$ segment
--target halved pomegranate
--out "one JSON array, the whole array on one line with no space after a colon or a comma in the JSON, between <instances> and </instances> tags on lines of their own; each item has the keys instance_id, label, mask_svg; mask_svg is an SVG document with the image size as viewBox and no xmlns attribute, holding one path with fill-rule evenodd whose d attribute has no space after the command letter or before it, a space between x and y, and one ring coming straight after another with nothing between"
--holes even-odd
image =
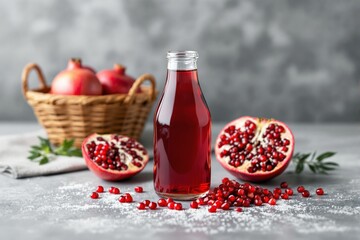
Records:
<instances>
[{"instance_id":1,"label":"halved pomegranate","mask_svg":"<svg viewBox=\"0 0 360 240\"><path fill-rule=\"evenodd\" d=\"M133 139L128 137L114 134L104 135L92 134L83 141L82 148L83 157L89 169L99 177L105 180L112 181L116 181L132 177L143 170L149 159L149 157L145 147Z\"/></svg>"},{"instance_id":2,"label":"halved pomegranate","mask_svg":"<svg viewBox=\"0 0 360 240\"><path fill-rule=\"evenodd\" d=\"M258 182L267 180L275 177L282 173L287 167L291 160L293 153L295 143L293 134L287 125L279 121L272 119L268 119L245 116L228 123L222 130L216 140L215 151L216 157L222 166L235 176L246 181Z\"/></svg>"}]
</instances>

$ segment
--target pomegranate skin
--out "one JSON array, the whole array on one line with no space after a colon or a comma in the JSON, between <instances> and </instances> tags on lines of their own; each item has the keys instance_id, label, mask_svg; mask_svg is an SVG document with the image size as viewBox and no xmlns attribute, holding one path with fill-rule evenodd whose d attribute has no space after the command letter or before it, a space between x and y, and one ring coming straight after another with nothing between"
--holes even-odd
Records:
<instances>
[{"instance_id":1,"label":"pomegranate skin","mask_svg":"<svg viewBox=\"0 0 360 240\"><path fill-rule=\"evenodd\" d=\"M91 68L87 67L83 67L81 64L81 60L77 59L71 59L68 64L68 66L66 70L60 72L54 79L52 83L51 90L51 94L66 95L86 95L90 96L95 95L102 95L102 87L99 80L96 76Z\"/></svg>"},{"instance_id":2,"label":"pomegranate skin","mask_svg":"<svg viewBox=\"0 0 360 240\"><path fill-rule=\"evenodd\" d=\"M97 76L102 85L103 90L103 94L127 94L135 81L133 78L125 74L126 68L123 66L119 64L115 64L113 69L109 69L103 70L97 73ZM139 88L137 92L142 92Z\"/></svg>"},{"instance_id":3,"label":"pomegranate skin","mask_svg":"<svg viewBox=\"0 0 360 240\"><path fill-rule=\"evenodd\" d=\"M129 168L126 170L122 171L107 169L105 169L95 163L89 156L89 151L86 146L86 145L92 141L93 141L98 137L102 137L106 139L107 140L111 139L113 135L109 134L110 135L103 135L93 134L84 139L81 150L82 148L83 157L85 160L85 162L88 167L95 175L104 180L109 181L120 181L131 177L139 173L144 169L147 164L149 160L149 158L147 154L142 155L143 159L143 163L141 167L137 167L131 164L132 163L127 163L127 164ZM123 136L119 136L122 137L128 138L124 136Z\"/></svg>"},{"instance_id":4,"label":"pomegranate skin","mask_svg":"<svg viewBox=\"0 0 360 240\"><path fill-rule=\"evenodd\" d=\"M222 166L234 176L245 181L254 182L261 182L266 181L275 177L279 175L285 171L291 161L293 154L295 141L294 136L288 126L282 122L273 119L269 119L257 118L248 116L244 116L237 119L227 124L220 132L217 138L215 148L215 154L217 159ZM225 131L228 127L233 125L238 126L246 121L246 120L250 120L260 125L275 123L285 128L286 136L290 141L290 145L288 146L288 150L286 154L286 158L277 164L276 168L275 168L270 171L263 172L259 171L252 173L248 172L245 167L238 168L230 165L220 154L222 150L218 145L220 141L221 135L223 135ZM251 159L246 159L250 162Z\"/></svg>"}]
</instances>

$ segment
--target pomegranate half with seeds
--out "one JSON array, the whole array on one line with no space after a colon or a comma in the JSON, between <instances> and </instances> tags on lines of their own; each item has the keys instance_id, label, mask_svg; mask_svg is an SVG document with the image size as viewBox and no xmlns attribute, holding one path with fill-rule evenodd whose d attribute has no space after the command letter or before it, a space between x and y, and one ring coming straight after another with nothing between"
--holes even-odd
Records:
<instances>
[{"instance_id":1,"label":"pomegranate half with seeds","mask_svg":"<svg viewBox=\"0 0 360 240\"><path fill-rule=\"evenodd\" d=\"M143 146L135 140L128 137L114 134L104 135L92 134L83 141L82 147L82 151L86 164L93 173L104 180L112 181L116 181L129 178L142 171L146 165L149 159L147 152L144 146Z\"/></svg>"},{"instance_id":2,"label":"pomegranate half with seeds","mask_svg":"<svg viewBox=\"0 0 360 240\"><path fill-rule=\"evenodd\" d=\"M291 131L287 125L277 120L251 117L246 116L235 120L226 125L222 130L216 140L215 151L216 157L220 164L232 174L238 178L247 181L258 182L267 180L275 177L282 173L287 167L291 160L294 148L294 137Z\"/></svg>"}]
</instances>

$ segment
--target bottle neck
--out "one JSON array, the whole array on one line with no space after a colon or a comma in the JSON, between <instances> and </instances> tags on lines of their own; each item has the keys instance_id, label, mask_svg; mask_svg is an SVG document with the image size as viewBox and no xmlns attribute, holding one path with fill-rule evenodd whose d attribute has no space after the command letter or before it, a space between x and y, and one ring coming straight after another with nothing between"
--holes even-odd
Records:
<instances>
[{"instance_id":1,"label":"bottle neck","mask_svg":"<svg viewBox=\"0 0 360 240\"><path fill-rule=\"evenodd\" d=\"M169 51L167 55L168 62L167 66L168 70L196 70L197 68L197 63L198 53L194 51Z\"/></svg>"}]
</instances>

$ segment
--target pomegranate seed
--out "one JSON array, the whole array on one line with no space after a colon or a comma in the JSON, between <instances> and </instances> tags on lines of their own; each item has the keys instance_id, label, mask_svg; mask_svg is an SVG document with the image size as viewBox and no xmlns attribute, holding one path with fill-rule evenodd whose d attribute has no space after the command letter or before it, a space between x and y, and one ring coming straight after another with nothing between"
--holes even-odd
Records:
<instances>
[{"instance_id":1,"label":"pomegranate seed","mask_svg":"<svg viewBox=\"0 0 360 240\"><path fill-rule=\"evenodd\" d=\"M279 200L280 195L276 193L274 195L273 193L273 198L277 200L278 198Z\"/></svg>"},{"instance_id":2,"label":"pomegranate seed","mask_svg":"<svg viewBox=\"0 0 360 240\"><path fill-rule=\"evenodd\" d=\"M125 203L126 201L126 197L125 196L121 196L119 199L120 204L121 203Z\"/></svg>"},{"instance_id":3,"label":"pomegranate seed","mask_svg":"<svg viewBox=\"0 0 360 240\"><path fill-rule=\"evenodd\" d=\"M208 207L208 211L211 213L215 213L217 209L217 207L213 205L212 205Z\"/></svg>"},{"instance_id":4,"label":"pomegranate seed","mask_svg":"<svg viewBox=\"0 0 360 240\"><path fill-rule=\"evenodd\" d=\"M324 195L324 190L322 188L318 188L317 190L316 188L316 194L319 195Z\"/></svg>"},{"instance_id":5,"label":"pomegranate seed","mask_svg":"<svg viewBox=\"0 0 360 240\"><path fill-rule=\"evenodd\" d=\"M151 210L155 210L157 208L157 204L154 202L152 202L148 205Z\"/></svg>"},{"instance_id":6,"label":"pomegranate seed","mask_svg":"<svg viewBox=\"0 0 360 240\"><path fill-rule=\"evenodd\" d=\"M125 194L125 199L127 203L131 203L133 200L132 196L128 193Z\"/></svg>"},{"instance_id":7,"label":"pomegranate seed","mask_svg":"<svg viewBox=\"0 0 360 240\"><path fill-rule=\"evenodd\" d=\"M279 188L275 188L273 192L275 194L276 194L280 195L282 192L283 191Z\"/></svg>"},{"instance_id":8,"label":"pomegranate seed","mask_svg":"<svg viewBox=\"0 0 360 240\"><path fill-rule=\"evenodd\" d=\"M226 177L222 179L222 183L224 184L230 181L229 178Z\"/></svg>"},{"instance_id":9,"label":"pomegranate seed","mask_svg":"<svg viewBox=\"0 0 360 240\"><path fill-rule=\"evenodd\" d=\"M264 196L262 200L264 203L268 203L270 198L268 196Z\"/></svg>"},{"instance_id":10,"label":"pomegranate seed","mask_svg":"<svg viewBox=\"0 0 360 240\"><path fill-rule=\"evenodd\" d=\"M109 193L116 194L120 194L120 189L115 187L112 187L112 189L109 189L112 191Z\"/></svg>"},{"instance_id":11,"label":"pomegranate seed","mask_svg":"<svg viewBox=\"0 0 360 240\"><path fill-rule=\"evenodd\" d=\"M280 185L281 188L288 188L288 183L286 182L282 182Z\"/></svg>"},{"instance_id":12,"label":"pomegranate seed","mask_svg":"<svg viewBox=\"0 0 360 240\"><path fill-rule=\"evenodd\" d=\"M144 203L140 202L139 204L138 202L137 208L140 210L144 210L145 208L146 207Z\"/></svg>"},{"instance_id":13,"label":"pomegranate seed","mask_svg":"<svg viewBox=\"0 0 360 240\"><path fill-rule=\"evenodd\" d=\"M265 195L269 195L270 191L268 189L264 188L263 191L264 196Z\"/></svg>"},{"instance_id":14,"label":"pomegranate seed","mask_svg":"<svg viewBox=\"0 0 360 240\"><path fill-rule=\"evenodd\" d=\"M135 192L140 193L144 192L143 191L143 188L140 186L138 186L134 188Z\"/></svg>"},{"instance_id":15,"label":"pomegranate seed","mask_svg":"<svg viewBox=\"0 0 360 240\"><path fill-rule=\"evenodd\" d=\"M174 207L176 211L177 210L179 210L177 211L182 210L182 204L180 203L175 203Z\"/></svg>"},{"instance_id":16,"label":"pomegranate seed","mask_svg":"<svg viewBox=\"0 0 360 240\"><path fill-rule=\"evenodd\" d=\"M166 202L168 203L173 202L175 201L171 198L167 198Z\"/></svg>"},{"instance_id":17,"label":"pomegranate seed","mask_svg":"<svg viewBox=\"0 0 360 240\"><path fill-rule=\"evenodd\" d=\"M150 200L144 200L143 203L147 206L149 206L150 202Z\"/></svg>"},{"instance_id":18,"label":"pomegranate seed","mask_svg":"<svg viewBox=\"0 0 360 240\"><path fill-rule=\"evenodd\" d=\"M165 199L162 198L158 200L158 205L161 207L166 207L167 205L167 203Z\"/></svg>"},{"instance_id":19,"label":"pomegranate seed","mask_svg":"<svg viewBox=\"0 0 360 240\"><path fill-rule=\"evenodd\" d=\"M96 190L96 192L101 193L105 192L104 191L104 187L102 186L98 186Z\"/></svg>"},{"instance_id":20,"label":"pomegranate seed","mask_svg":"<svg viewBox=\"0 0 360 240\"><path fill-rule=\"evenodd\" d=\"M254 204L257 206L261 206L263 204L261 200L259 199L255 199Z\"/></svg>"},{"instance_id":21,"label":"pomegranate seed","mask_svg":"<svg viewBox=\"0 0 360 240\"><path fill-rule=\"evenodd\" d=\"M233 202L235 201L236 197L233 195L229 195L228 197L228 201Z\"/></svg>"},{"instance_id":22,"label":"pomegranate seed","mask_svg":"<svg viewBox=\"0 0 360 240\"><path fill-rule=\"evenodd\" d=\"M281 198L286 200L290 199L289 198L288 194L284 193L282 195L281 193Z\"/></svg>"},{"instance_id":23,"label":"pomegranate seed","mask_svg":"<svg viewBox=\"0 0 360 240\"><path fill-rule=\"evenodd\" d=\"M308 190L304 190L302 193L302 196L306 198L310 196L310 192Z\"/></svg>"},{"instance_id":24,"label":"pomegranate seed","mask_svg":"<svg viewBox=\"0 0 360 240\"><path fill-rule=\"evenodd\" d=\"M198 207L198 203L196 201L192 201L190 204L190 207L194 209L197 209Z\"/></svg>"},{"instance_id":25,"label":"pomegranate seed","mask_svg":"<svg viewBox=\"0 0 360 240\"><path fill-rule=\"evenodd\" d=\"M241 207L237 207L236 209L235 207L235 211L240 212L242 212L242 208Z\"/></svg>"},{"instance_id":26,"label":"pomegranate seed","mask_svg":"<svg viewBox=\"0 0 360 240\"><path fill-rule=\"evenodd\" d=\"M93 199L98 199L99 198L99 194L97 192L93 192L90 197Z\"/></svg>"},{"instance_id":27,"label":"pomegranate seed","mask_svg":"<svg viewBox=\"0 0 360 240\"><path fill-rule=\"evenodd\" d=\"M255 188L254 186L250 185L248 190L250 193L254 193L256 189Z\"/></svg>"},{"instance_id":28,"label":"pomegranate seed","mask_svg":"<svg viewBox=\"0 0 360 240\"><path fill-rule=\"evenodd\" d=\"M168 208L172 210L175 208L175 203L173 202L169 202L167 205Z\"/></svg>"},{"instance_id":29,"label":"pomegranate seed","mask_svg":"<svg viewBox=\"0 0 360 240\"><path fill-rule=\"evenodd\" d=\"M242 196L245 195L245 190L243 189L239 189L237 193L238 196Z\"/></svg>"},{"instance_id":30,"label":"pomegranate seed","mask_svg":"<svg viewBox=\"0 0 360 240\"><path fill-rule=\"evenodd\" d=\"M275 198L271 198L268 203L270 205L276 205L276 199Z\"/></svg>"},{"instance_id":31,"label":"pomegranate seed","mask_svg":"<svg viewBox=\"0 0 360 240\"><path fill-rule=\"evenodd\" d=\"M293 190L290 188L289 188L285 190L285 192L288 196L292 196L293 194Z\"/></svg>"},{"instance_id":32,"label":"pomegranate seed","mask_svg":"<svg viewBox=\"0 0 360 240\"><path fill-rule=\"evenodd\" d=\"M305 189L304 186L299 186L297 189L298 192L300 193L304 192Z\"/></svg>"},{"instance_id":33,"label":"pomegranate seed","mask_svg":"<svg viewBox=\"0 0 360 240\"><path fill-rule=\"evenodd\" d=\"M230 206L230 204L228 203L224 203L221 205L221 209L224 210L229 210Z\"/></svg>"},{"instance_id":34,"label":"pomegranate seed","mask_svg":"<svg viewBox=\"0 0 360 240\"><path fill-rule=\"evenodd\" d=\"M244 199L243 206L244 207L250 207L250 201L251 200L247 199L245 201Z\"/></svg>"}]
</instances>

